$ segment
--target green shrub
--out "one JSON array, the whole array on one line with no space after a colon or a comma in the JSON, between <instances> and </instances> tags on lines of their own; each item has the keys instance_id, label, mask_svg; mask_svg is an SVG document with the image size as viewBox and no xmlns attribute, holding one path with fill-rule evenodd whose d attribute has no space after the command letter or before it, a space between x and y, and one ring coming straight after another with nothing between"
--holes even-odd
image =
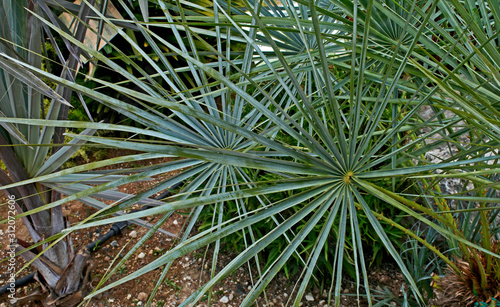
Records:
<instances>
[{"instance_id":1,"label":"green shrub","mask_svg":"<svg viewBox=\"0 0 500 307\"><path fill-rule=\"evenodd\" d=\"M92 81L107 89L105 93L64 81L40 70L35 73L78 91L127 117L134 125L79 124L142 136L129 139L70 135L100 145L144 152L119 160L158 157L181 157L151 166L126 177L109 178L106 183L73 191L65 200L99 198L115 187L160 174L175 172L154 187L100 211L84 225L75 225L72 230L154 215L159 217L152 229L120 260L122 264L177 211L190 214L181 238L173 248L145 266L106 286L102 286L118 269L111 270L88 299L164 265L149 301L163 284L173 260L208 245L213 246L212 278L182 303L183 307L211 297L212 287L248 262L255 268L254 285L240 306L251 306L275 276L287 266L301 270L291 302L297 305L329 256L331 283L326 289L338 307L344 272L353 267L358 290L363 288L368 304L374 304L368 282L369 251L379 255L383 247L400 269L410 288L406 298L424 306L427 302L398 246L401 231L420 243L458 272L451 255L445 254L407 227L405 221L422 223L442 234L457 257L456 247L469 260L477 250L490 265L500 257L489 242L487 213L499 199L483 196L489 190L498 191L493 174L498 173L497 154L500 86L497 69L500 65L495 22L500 19L499 11L483 2L435 1L374 1L346 2L334 0L327 2L246 2L243 9L219 0L206 9L212 13L200 15L191 3L158 3L162 10L145 25L131 11L126 18L138 28L134 34L122 32L120 37L141 54L141 63L128 54L116 59L87 49L98 63L123 78L118 81L95 77ZM480 216L482 231L480 244L467 237L454 215L465 213L452 207L453 201L465 200L460 193L439 192L439 181L445 178L465 178L473 183L476 193L467 200L481 205L472 209ZM175 199L127 216L111 216L179 182L186 182ZM222 243L231 244L238 232L245 242L244 248L220 271L216 266ZM381 245L366 248L366 238L378 236ZM245 51L233 57L231 44L245 45ZM211 221L199 232L194 228L200 217ZM435 152L445 147L450 151L449 157L436 158ZM435 111L430 117L421 115L424 105ZM164 27L172 31L172 36L158 34ZM97 12L97 16L109 25L113 23ZM139 35L149 46L137 44ZM45 208L57 207L63 202L54 202ZM133 97L130 104L121 97ZM179 59L189 64L177 66ZM171 53L162 53L164 45ZM121 52L116 45L111 52Z\"/></svg>"}]
</instances>

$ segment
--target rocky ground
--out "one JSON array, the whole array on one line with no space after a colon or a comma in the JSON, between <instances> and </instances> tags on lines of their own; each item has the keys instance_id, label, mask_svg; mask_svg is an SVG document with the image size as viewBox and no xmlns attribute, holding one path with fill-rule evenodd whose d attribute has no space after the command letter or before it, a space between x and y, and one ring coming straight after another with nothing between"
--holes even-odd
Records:
<instances>
[{"instance_id":1,"label":"rocky ground","mask_svg":"<svg viewBox=\"0 0 500 307\"><path fill-rule=\"evenodd\" d=\"M175 261L153 302L153 306L177 306L200 286L210 278L212 259L212 250L210 248L189 254ZM91 299L88 306L102 307L107 306L143 306L161 274L161 269L156 269L135 279L114 288ZM112 238L91 255L94 266L91 276L91 287L95 287L106 273L111 268L122 258L147 231L144 227L133 225L126 228L121 236ZM213 295L210 306L239 306L251 288L257 274L252 264L250 269L244 266L212 289ZM124 277L158 258L173 246L173 237L164 234L156 233L143 245L118 273L104 284L108 284ZM369 273L370 284L376 297L383 299L393 295L399 296L403 281L402 276L389 261L379 269L375 268ZM261 295L257 303L258 306L288 306L294 294L293 292L298 276L286 278L284 274L280 274L268 286L265 295ZM81 248L101 237L109 230L110 226L103 226L77 231L72 235L76 249ZM72 224L81 221L96 210L76 201L64 205L65 213ZM325 306L328 300L327 289L311 288L302 300L301 306ZM342 307L357 306L355 282L345 277L342 287ZM187 217L180 212L172 215L162 228L175 235L179 235ZM7 250L6 224L1 224L0 229L0 259L8 259ZM155 182L146 182L121 186L120 191L134 193L141 189L146 189ZM20 221L16 222L16 237L26 241L30 241L28 233ZM217 268L221 268L231 261L233 255L226 250L218 257ZM7 261L0 262L0 287L6 283ZM37 284L31 284L28 286L17 290L16 297L27 295ZM25 263L20 257L16 257L16 268L20 269ZM208 306L208 297L205 296L197 306ZM0 216L6 218L6 206L0 206ZM0 300L7 307L7 296L3 295ZM18 277L28 274L31 270L27 268ZM365 302L361 301L359 306L366 306ZM363 287L359 289L360 293L364 293ZM6 203L5 197L0 203ZM396 303L387 302L396 307ZM36 306L30 303L25 306ZM153 222L158 218L154 218L149 222Z\"/></svg>"}]
</instances>

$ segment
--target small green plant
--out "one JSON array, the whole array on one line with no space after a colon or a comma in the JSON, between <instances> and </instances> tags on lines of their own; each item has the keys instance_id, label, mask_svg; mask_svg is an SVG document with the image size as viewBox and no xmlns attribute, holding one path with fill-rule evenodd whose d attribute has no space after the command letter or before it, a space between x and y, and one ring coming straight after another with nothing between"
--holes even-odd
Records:
<instances>
[{"instance_id":1,"label":"small green plant","mask_svg":"<svg viewBox=\"0 0 500 307\"><path fill-rule=\"evenodd\" d=\"M442 274L435 276L433 285L439 297L433 303L441 307L456 306L481 306L485 302L490 303L494 299L500 298L500 260L490 254L500 254L500 243L497 238L500 232L497 219L499 213L497 208L476 212L472 211L479 205L471 201L467 202L459 201L454 215L448 217L454 222L450 228L455 228L457 232L477 244L481 248L472 248L446 237L445 242L448 248L452 249L452 256L448 262L446 271ZM485 198L492 198L495 194L492 189L483 194L479 191L468 192L475 197L476 193ZM484 209L489 209L483 204L479 204ZM463 216L458 213L465 210Z\"/></svg>"},{"instance_id":2,"label":"small green plant","mask_svg":"<svg viewBox=\"0 0 500 307\"><path fill-rule=\"evenodd\" d=\"M167 277L164 281L165 284L171 288L176 291L177 296L179 295L181 290L182 290L182 287L178 285L173 281L168 278Z\"/></svg>"},{"instance_id":3,"label":"small green plant","mask_svg":"<svg viewBox=\"0 0 500 307\"><path fill-rule=\"evenodd\" d=\"M124 264L122 265L117 269L117 273L121 275L126 274L127 272L127 266Z\"/></svg>"},{"instance_id":4,"label":"small green plant","mask_svg":"<svg viewBox=\"0 0 500 307\"><path fill-rule=\"evenodd\" d=\"M153 249L153 255L155 256L159 256L165 253L165 250L163 249L162 249L157 248Z\"/></svg>"}]
</instances>

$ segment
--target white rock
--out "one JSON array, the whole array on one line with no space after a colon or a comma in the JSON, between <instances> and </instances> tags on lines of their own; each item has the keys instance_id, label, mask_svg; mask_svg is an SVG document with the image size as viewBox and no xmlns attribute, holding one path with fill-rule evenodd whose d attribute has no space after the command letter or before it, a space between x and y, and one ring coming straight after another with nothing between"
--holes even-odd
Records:
<instances>
[{"instance_id":1,"label":"white rock","mask_svg":"<svg viewBox=\"0 0 500 307\"><path fill-rule=\"evenodd\" d=\"M141 252L137 257L139 259L143 259L145 257L145 253Z\"/></svg>"},{"instance_id":2,"label":"white rock","mask_svg":"<svg viewBox=\"0 0 500 307\"><path fill-rule=\"evenodd\" d=\"M178 221L176 220L174 220L173 223L174 225L178 225Z\"/></svg>"},{"instance_id":3,"label":"white rock","mask_svg":"<svg viewBox=\"0 0 500 307\"><path fill-rule=\"evenodd\" d=\"M307 301L314 301L314 298L312 294L310 293L306 295L305 298Z\"/></svg>"},{"instance_id":4,"label":"white rock","mask_svg":"<svg viewBox=\"0 0 500 307\"><path fill-rule=\"evenodd\" d=\"M229 302L229 298L227 296L223 296L220 300L220 302L225 304Z\"/></svg>"},{"instance_id":5,"label":"white rock","mask_svg":"<svg viewBox=\"0 0 500 307\"><path fill-rule=\"evenodd\" d=\"M130 231L129 236L132 238L136 238L137 236L137 232L135 230L131 232Z\"/></svg>"},{"instance_id":6,"label":"white rock","mask_svg":"<svg viewBox=\"0 0 500 307\"><path fill-rule=\"evenodd\" d=\"M146 300L148 296L145 292L140 292L138 295L137 299L140 301Z\"/></svg>"},{"instance_id":7,"label":"white rock","mask_svg":"<svg viewBox=\"0 0 500 307\"><path fill-rule=\"evenodd\" d=\"M228 297L229 301L233 300L234 296L233 293L230 293Z\"/></svg>"},{"instance_id":8,"label":"white rock","mask_svg":"<svg viewBox=\"0 0 500 307\"><path fill-rule=\"evenodd\" d=\"M131 294L130 294L129 295L128 293L127 298L129 301L132 296Z\"/></svg>"}]
</instances>

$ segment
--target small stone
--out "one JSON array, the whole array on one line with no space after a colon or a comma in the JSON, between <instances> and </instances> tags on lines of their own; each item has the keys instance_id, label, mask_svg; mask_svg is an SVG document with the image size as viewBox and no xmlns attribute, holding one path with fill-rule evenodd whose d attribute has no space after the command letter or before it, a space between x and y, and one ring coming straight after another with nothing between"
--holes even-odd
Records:
<instances>
[{"instance_id":1,"label":"small stone","mask_svg":"<svg viewBox=\"0 0 500 307\"><path fill-rule=\"evenodd\" d=\"M326 302L325 300L321 300L320 302L319 300L318 306L323 306L327 303Z\"/></svg>"},{"instance_id":2,"label":"small stone","mask_svg":"<svg viewBox=\"0 0 500 307\"><path fill-rule=\"evenodd\" d=\"M107 256L103 259L107 262L109 262L111 260L109 256Z\"/></svg>"},{"instance_id":3,"label":"small stone","mask_svg":"<svg viewBox=\"0 0 500 307\"><path fill-rule=\"evenodd\" d=\"M347 288L343 290L343 293L347 294L348 292L349 294L349 289Z\"/></svg>"},{"instance_id":4,"label":"small stone","mask_svg":"<svg viewBox=\"0 0 500 307\"><path fill-rule=\"evenodd\" d=\"M115 240L113 241L109 244L113 247L118 247L119 245L117 241Z\"/></svg>"},{"instance_id":5,"label":"small stone","mask_svg":"<svg viewBox=\"0 0 500 307\"><path fill-rule=\"evenodd\" d=\"M129 234L130 237L132 238L136 238L137 237L137 233L134 229L134 231L131 231Z\"/></svg>"},{"instance_id":6,"label":"small stone","mask_svg":"<svg viewBox=\"0 0 500 307\"><path fill-rule=\"evenodd\" d=\"M3 236L4 234L4 232L1 228L0 230L0 235ZM5 306L5 303L3 303L1 304ZM0 304L0 306L1 306L1 305Z\"/></svg>"},{"instance_id":7,"label":"small stone","mask_svg":"<svg viewBox=\"0 0 500 307\"><path fill-rule=\"evenodd\" d=\"M314 301L314 298L312 294L310 293L306 295L305 298L307 301Z\"/></svg>"},{"instance_id":8,"label":"small stone","mask_svg":"<svg viewBox=\"0 0 500 307\"><path fill-rule=\"evenodd\" d=\"M141 301L146 300L147 298L147 294L144 292L140 292L137 297L138 300Z\"/></svg>"},{"instance_id":9,"label":"small stone","mask_svg":"<svg viewBox=\"0 0 500 307\"><path fill-rule=\"evenodd\" d=\"M176 220L174 220L173 223L174 225L178 225L178 221Z\"/></svg>"},{"instance_id":10,"label":"small stone","mask_svg":"<svg viewBox=\"0 0 500 307\"><path fill-rule=\"evenodd\" d=\"M391 278L385 275L383 275L379 278L379 282L383 284L387 283L391 281Z\"/></svg>"},{"instance_id":11,"label":"small stone","mask_svg":"<svg viewBox=\"0 0 500 307\"><path fill-rule=\"evenodd\" d=\"M143 259L145 257L145 253L141 252L137 257L139 259Z\"/></svg>"},{"instance_id":12,"label":"small stone","mask_svg":"<svg viewBox=\"0 0 500 307\"><path fill-rule=\"evenodd\" d=\"M1 303L0 306L1 307L6 307L6 304L5 303Z\"/></svg>"},{"instance_id":13,"label":"small stone","mask_svg":"<svg viewBox=\"0 0 500 307\"><path fill-rule=\"evenodd\" d=\"M151 250L147 253L150 255L152 255L154 251L152 250Z\"/></svg>"},{"instance_id":14,"label":"small stone","mask_svg":"<svg viewBox=\"0 0 500 307\"><path fill-rule=\"evenodd\" d=\"M228 297L229 301L233 300L234 296L233 293L230 293Z\"/></svg>"},{"instance_id":15,"label":"small stone","mask_svg":"<svg viewBox=\"0 0 500 307\"><path fill-rule=\"evenodd\" d=\"M133 295L129 294L127 296L127 300L130 300L132 296Z\"/></svg>"},{"instance_id":16,"label":"small stone","mask_svg":"<svg viewBox=\"0 0 500 307\"><path fill-rule=\"evenodd\" d=\"M109 299L108 300L109 303L113 303L114 301L115 300L111 298Z\"/></svg>"},{"instance_id":17,"label":"small stone","mask_svg":"<svg viewBox=\"0 0 500 307\"><path fill-rule=\"evenodd\" d=\"M225 304L229 302L229 298L227 296L223 296L220 300L220 302Z\"/></svg>"}]
</instances>

